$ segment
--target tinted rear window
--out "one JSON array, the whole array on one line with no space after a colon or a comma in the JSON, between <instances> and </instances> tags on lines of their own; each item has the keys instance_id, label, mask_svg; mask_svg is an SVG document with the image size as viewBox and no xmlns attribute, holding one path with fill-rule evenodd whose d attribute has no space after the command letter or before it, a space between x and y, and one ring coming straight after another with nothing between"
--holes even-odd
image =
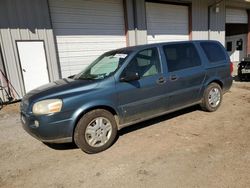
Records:
<instances>
[{"instance_id":1,"label":"tinted rear window","mask_svg":"<svg viewBox=\"0 0 250 188\"><path fill-rule=\"evenodd\" d=\"M215 63L217 62L226 60L225 52L223 50L218 44L209 42L204 42L200 43L200 44L208 59L211 63Z\"/></svg>"},{"instance_id":2,"label":"tinted rear window","mask_svg":"<svg viewBox=\"0 0 250 188\"><path fill-rule=\"evenodd\" d=\"M190 43L182 44L175 44L167 45L163 47L167 62L169 72L177 71L180 70L193 67L199 66L201 65L201 61L197 51L194 45Z\"/></svg>"}]
</instances>

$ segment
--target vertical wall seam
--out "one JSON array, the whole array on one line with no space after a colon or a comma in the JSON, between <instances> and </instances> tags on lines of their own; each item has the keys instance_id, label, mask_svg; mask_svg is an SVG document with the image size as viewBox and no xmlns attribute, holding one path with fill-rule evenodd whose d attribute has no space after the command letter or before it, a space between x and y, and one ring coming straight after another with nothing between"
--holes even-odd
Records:
<instances>
[{"instance_id":1,"label":"vertical wall seam","mask_svg":"<svg viewBox=\"0 0 250 188\"><path fill-rule=\"evenodd\" d=\"M47 1L48 12L49 16L50 27L51 27L52 34L54 41L53 40L55 50L55 54L57 62L57 69L59 78L62 78L61 64L60 63L59 56L58 51L59 53L58 49L56 36L55 36L53 28L52 19L51 13L49 0L45 0Z\"/></svg>"},{"instance_id":2,"label":"vertical wall seam","mask_svg":"<svg viewBox=\"0 0 250 188\"><path fill-rule=\"evenodd\" d=\"M125 29L124 27L126 39L126 46L129 46L128 29L128 23L127 8L127 1L125 0L123 0L123 4L124 18L124 23Z\"/></svg>"},{"instance_id":3,"label":"vertical wall seam","mask_svg":"<svg viewBox=\"0 0 250 188\"><path fill-rule=\"evenodd\" d=\"M25 89L24 82L22 74L22 69L20 59L17 57L19 53L18 52L16 40L14 40L12 34L11 29L9 29L9 31L11 42L13 53L13 54L15 61L16 68L17 74L17 78L18 76L19 81L21 81L21 84L18 85L20 85L21 93L17 93L20 95L20 94L23 95L25 94Z\"/></svg>"},{"instance_id":4,"label":"vertical wall seam","mask_svg":"<svg viewBox=\"0 0 250 188\"><path fill-rule=\"evenodd\" d=\"M0 31L0 43L2 50L1 49L3 59L3 63L7 63L5 65L5 70L6 68L5 73L8 79L9 77L8 65L7 62L6 55L3 44L2 33L1 28Z\"/></svg>"},{"instance_id":5,"label":"vertical wall seam","mask_svg":"<svg viewBox=\"0 0 250 188\"><path fill-rule=\"evenodd\" d=\"M188 27L189 30L188 33L189 31L189 40L192 40L193 36L192 38L192 8L193 4L191 3L188 7L188 18L189 16L188 21L189 22L188 25L189 29Z\"/></svg>"}]
</instances>

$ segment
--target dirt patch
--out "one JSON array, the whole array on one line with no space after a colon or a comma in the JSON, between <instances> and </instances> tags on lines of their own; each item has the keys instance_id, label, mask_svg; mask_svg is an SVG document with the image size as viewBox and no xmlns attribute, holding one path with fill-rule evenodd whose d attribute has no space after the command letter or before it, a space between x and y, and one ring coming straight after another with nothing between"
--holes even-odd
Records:
<instances>
[{"instance_id":1,"label":"dirt patch","mask_svg":"<svg viewBox=\"0 0 250 188\"><path fill-rule=\"evenodd\" d=\"M11 115L19 113L19 108L20 104L18 103L13 103L15 104L8 105L4 105L3 109L0 110L0 119L5 119L9 117L11 117Z\"/></svg>"},{"instance_id":2,"label":"dirt patch","mask_svg":"<svg viewBox=\"0 0 250 188\"><path fill-rule=\"evenodd\" d=\"M249 90L250 92L250 83L248 84L243 82L241 83L235 84L234 87L242 89Z\"/></svg>"},{"instance_id":3,"label":"dirt patch","mask_svg":"<svg viewBox=\"0 0 250 188\"><path fill-rule=\"evenodd\" d=\"M198 107L192 107L123 129L119 133L119 139L111 148L104 152L93 155L87 155L71 144L46 145L33 138L23 130L19 119L18 104L7 106L0 111L0 187L23 187L27 188L34 187L155 187L201 187L236 188L249 187L250 181L250 83L235 83L230 92L224 95L223 102L219 110L213 113L202 112Z\"/></svg>"}]
</instances>

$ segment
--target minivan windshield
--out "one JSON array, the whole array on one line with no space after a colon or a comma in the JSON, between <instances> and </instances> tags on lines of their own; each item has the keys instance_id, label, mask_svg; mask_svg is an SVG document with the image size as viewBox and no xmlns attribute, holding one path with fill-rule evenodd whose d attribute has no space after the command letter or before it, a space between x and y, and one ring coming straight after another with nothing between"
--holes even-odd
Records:
<instances>
[{"instance_id":1,"label":"minivan windshield","mask_svg":"<svg viewBox=\"0 0 250 188\"><path fill-rule=\"evenodd\" d=\"M119 68L124 62L129 55L131 53L128 51L123 51L119 50L121 51L114 51L108 52L102 55L98 58L91 64L85 69L74 77L74 79L85 80L98 80L103 79L114 74L116 70L120 69Z\"/></svg>"}]
</instances>

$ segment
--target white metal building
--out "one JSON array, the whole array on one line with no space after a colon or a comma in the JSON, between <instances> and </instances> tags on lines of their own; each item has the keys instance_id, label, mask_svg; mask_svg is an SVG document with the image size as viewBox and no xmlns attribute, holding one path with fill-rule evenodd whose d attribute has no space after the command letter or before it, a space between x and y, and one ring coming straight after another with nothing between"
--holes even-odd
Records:
<instances>
[{"instance_id":1,"label":"white metal building","mask_svg":"<svg viewBox=\"0 0 250 188\"><path fill-rule=\"evenodd\" d=\"M186 40L218 40L226 47L230 55L232 61L238 61L243 57L250 53L249 16L250 3L245 0L138 0L21 0L0 0L0 68L6 75L20 96L40 85L75 74L84 68L103 52L113 49L134 45L149 43Z\"/></svg>"}]
</instances>

